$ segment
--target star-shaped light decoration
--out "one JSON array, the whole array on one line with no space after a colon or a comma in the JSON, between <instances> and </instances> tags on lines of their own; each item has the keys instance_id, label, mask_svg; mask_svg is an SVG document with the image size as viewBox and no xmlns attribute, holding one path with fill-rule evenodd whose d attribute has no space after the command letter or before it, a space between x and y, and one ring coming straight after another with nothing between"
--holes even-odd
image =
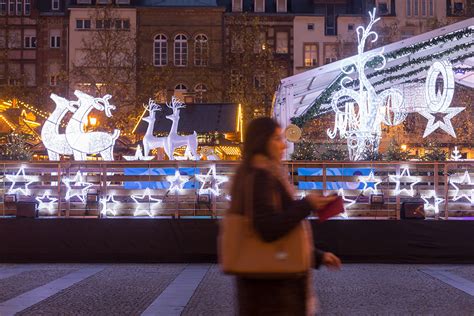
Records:
<instances>
[{"instance_id":1,"label":"star-shaped light decoration","mask_svg":"<svg viewBox=\"0 0 474 316\"><path fill-rule=\"evenodd\" d=\"M364 192L369 191L372 193L376 193L378 192L377 187L382 181L375 179L373 170L372 169L368 176L360 177L358 178L362 180L359 181L362 182L364 186L362 190L362 193L366 193ZM369 183L374 183L374 186L372 187L370 186L369 188Z\"/></svg>"},{"instance_id":2,"label":"star-shaped light decoration","mask_svg":"<svg viewBox=\"0 0 474 316\"><path fill-rule=\"evenodd\" d=\"M430 195L425 196L421 196L421 197L425 202L424 206L426 210L427 209L433 209L436 215L437 214L439 213L439 204L440 204L445 200L442 198L437 197L436 193L434 191L429 194Z\"/></svg>"},{"instance_id":3,"label":"star-shaped light decoration","mask_svg":"<svg viewBox=\"0 0 474 316\"><path fill-rule=\"evenodd\" d=\"M356 203L357 199L354 200L346 198L345 195L343 187L338 190L338 195L341 196L344 201L344 212L340 214L343 218L347 218L348 216L346 210L346 209L350 207Z\"/></svg>"},{"instance_id":4,"label":"star-shaped light decoration","mask_svg":"<svg viewBox=\"0 0 474 316\"><path fill-rule=\"evenodd\" d=\"M202 183L202 184L198 191L199 194L212 194L216 196L219 196L221 192L219 185L228 181L228 177L226 176L216 175L216 169L215 164L209 168L209 170L206 175L196 175L196 179Z\"/></svg>"},{"instance_id":5,"label":"star-shaped light decoration","mask_svg":"<svg viewBox=\"0 0 474 316\"><path fill-rule=\"evenodd\" d=\"M153 206L161 204L162 200L160 199L152 198L151 196L151 192L149 188L146 188L144 194L140 196L141 195L131 195L131 197L134 201L136 205L134 216L139 216L143 214L150 216L148 217L153 217L151 210ZM148 202L150 207L147 209L140 209L140 205L144 203L142 201L142 203L137 200L144 200L148 196L148 200L144 202Z\"/></svg>"},{"instance_id":6,"label":"star-shaped light decoration","mask_svg":"<svg viewBox=\"0 0 474 316\"><path fill-rule=\"evenodd\" d=\"M31 183L39 181L37 176L30 176L25 175L25 168L23 165L15 175L5 175L7 179L6 183L7 182L12 182L12 183L7 193L10 194L14 194L19 193L25 195L30 195L30 191L28 187ZM23 186L23 188L14 188L17 182L26 182Z\"/></svg>"},{"instance_id":7,"label":"star-shaped light decoration","mask_svg":"<svg viewBox=\"0 0 474 316\"><path fill-rule=\"evenodd\" d=\"M434 122L436 118L429 109L424 109L418 113L428 120L426 128L424 132L423 139L439 128L443 129L447 133L456 138L456 135L454 129L451 122L451 119L465 109L464 107L452 107L436 113L446 114L441 121Z\"/></svg>"},{"instance_id":8,"label":"star-shaped light decoration","mask_svg":"<svg viewBox=\"0 0 474 316\"><path fill-rule=\"evenodd\" d=\"M408 168L404 168L399 176L395 175L389 175L390 181L396 183L395 192L398 195L403 194L403 193L413 197L415 194L414 186L420 182L417 177L410 176L410 172ZM402 181L405 182L411 182L409 191L407 188L400 189L400 180L402 177L409 178L409 181Z\"/></svg>"},{"instance_id":9,"label":"star-shaped light decoration","mask_svg":"<svg viewBox=\"0 0 474 316\"><path fill-rule=\"evenodd\" d=\"M48 190L46 190L41 197L36 197L35 200L39 202L38 208L39 210L44 209L45 209L49 212L48 213L52 214L54 210L54 203L59 199L51 197L50 196L51 192Z\"/></svg>"},{"instance_id":10,"label":"star-shaped light decoration","mask_svg":"<svg viewBox=\"0 0 474 316\"><path fill-rule=\"evenodd\" d=\"M76 196L83 203L85 202L88 189L94 185L92 183L84 182L83 179L83 174L79 171L78 170L76 174L73 179L69 178L62 179L62 182L66 184L67 190L65 196L65 200L69 201L72 197ZM72 189L73 190L80 190L81 192L80 194L76 193L75 194L71 194ZM80 189L76 189L72 187L81 187ZM71 185L72 181L73 182L75 183Z\"/></svg>"},{"instance_id":11,"label":"star-shaped light decoration","mask_svg":"<svg viewBox=\"0 0 474 316\"><path fill-rule=\"evenodd\" d=\"M466 198L471 204L474 203L474 189L470 190L471 194L470 196L463 194L459 195L459 193L460 189L459 189L458 185L470 185L470 186L474 185L474 183L472 182L468 171L466 170L463 175L463 176L457 179L451 179L451 177L450 176L449 182L455 189L454 197L451 200L456 201L462 198Z\"/></svg>"},{"instance_id":12,"label":"star-shaped light decoration","mask_svg":"<svg viewBox=\"0 0 474 316\"><path fill-rule=\"evenodd\" d=\"M169 192L173 193L174 192L179 192L183 189L184 185L189 179L190 178L186 176L182 176L179 171L180 170L176 170L174 176L167 176L166 179L170 183Z\"/></svg>"},{"instance_id":13,"label":"star-shaped light decoration","mask_svg":"<svg viewBox=\"0 0 474 316\"><path fill-rule=\"evenodd\" d=\"M113 195L109 195L105 198L101 198L99 202L102 207L100 214L103 216L107 216L107 213L111 213L113 217L117 215L117 213L114 208L115 207L109 208L107 207L107 203L110 202L114 203L111 205L116 205L120 204L120 202L115 200Z\"/></svg>"},{"instance_id":14,"label":"star-shaped light decoration","mask_svg":"<svg viewBox=\"0 0 474 316\"><path fill-rule=\"evenodd\" d=\"M140 145L138 145L134 156L123 156L124 159L128 161L144 160L147 161L151 160L155 157L153 156L145 156L142 154L142 150Z\"/></svg>"}]
</instances>

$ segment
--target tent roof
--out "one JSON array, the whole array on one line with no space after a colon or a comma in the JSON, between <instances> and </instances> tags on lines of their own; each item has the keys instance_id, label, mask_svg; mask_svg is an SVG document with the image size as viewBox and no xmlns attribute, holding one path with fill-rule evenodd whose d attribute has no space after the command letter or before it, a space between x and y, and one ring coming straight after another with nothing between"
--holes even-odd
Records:
<instances>
[{"instance_id":1,"label":"tent roof","mask_svg":"<svg viewBox=\"0 0 474 316\"><path fill-rule=\"evenodd\" d=\"M321 94L342 74L341 65L347 65L352 57L341 60L282 79L276 94L274 109L274 115L285 127L288 123L290 118L302 115L310 108ZM402 74L407 74L401 78L385 81L380 81L387 77L383 75L377 75L369 79L373 85L379 83L375 89L379 90L384 89L417 79L426 78L426 70L415 73L409 73L414 69L410 67L405 67L401 69L396 69L397 66L414 59L444 52L448 54L445 58L451 61L463 55L468 54L474 55L474 45L467 50L450 50L459 45L473 43L474 34L471 35L425 47L413 53L407 53L395 58L388 58L384 71L394 67L390 76L398 76ZM467 29L474 30L474 17L438 29L387 45L383 47L385 56L418 44L427 43L431 40L443 37L451 33ZM459 72L454 75L457 83L474 88L474 71ZM453 67L474 67L474 57L470 56L462 62L454 62ZM421 68L431 65L432 61L415 65ZM380 47L363 54L381 51ZM366 74L370 75L374 71L366 70Z\"/></svg>"}]
</instances>

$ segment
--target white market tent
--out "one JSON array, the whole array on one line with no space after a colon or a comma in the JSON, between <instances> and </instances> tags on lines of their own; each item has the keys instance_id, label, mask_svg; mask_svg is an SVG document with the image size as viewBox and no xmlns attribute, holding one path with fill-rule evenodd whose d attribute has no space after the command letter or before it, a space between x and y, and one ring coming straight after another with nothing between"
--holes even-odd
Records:
<instances>
[{"instance_id":1,"label":"white market tent","mask_svg":"<svg viewBox=\"0 0 474 316\"><path fill-rule=\"evenodd\" d=\"M365 69L371 83L380 91L391 87L398 86L418 80L423 80L426 76L427 70L434 61L444 59L451 61L455 70L455 82L474 89L474 17L444 27L384 46L384 55L386 59L386 66L380 71L375 71L371 69ZM274 117L285 129L293 120L298 124L315 117L330 110L330 95L340 87L337 81L342 75L341 66L349 64L350 57L327 65L309 70L299 74L282 79L276 93L273 110ZM292 151L292 144L290 144L287 154L287 159ZM364 53L365 55L373 51L380 51L381 47ZM317 104L318 110L314 111Z\"/></svg>"}]
</instances>

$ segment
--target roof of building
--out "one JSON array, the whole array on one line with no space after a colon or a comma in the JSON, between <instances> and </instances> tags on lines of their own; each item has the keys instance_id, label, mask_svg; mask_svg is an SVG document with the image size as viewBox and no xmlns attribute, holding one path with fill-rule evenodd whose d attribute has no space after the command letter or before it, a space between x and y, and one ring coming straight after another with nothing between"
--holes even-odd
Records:
<instances>
[{"instance_id":1,"label":"roof of building","mask_svg":"<svg viewBox=\"0 0 474 316\"><path fill-rule=\"evenodd\" d=\"M223 133L230 132L235 132L237 129L238 104L222 103L207 103L203 104L190 104L180 111L180 119L178 127L178 133L192 134L195 130L198 133L219 132ZM162 133L166 133L170 131L172 121L164 117L171 114L172 110L164 105L162 105L162 110L156 112L156 118L154 132ZM144 134L148 125L145 121L141 121L138 126L137 133Z\"/></svg>"},{"instance_id":2,"label":"roof of building","mask_svg":"<svg viewBox=\"0 0 474 316\"><path fill-rule=\"evenodd\" d=\"M161 7L159 6L168 7L213 7L217 6L216 0L141 0L140 2L139 0L139 5L144 6L156 6Z\"/></svg>"},{"instance_id":3,"label":"roof of building","mask_svg":"<svg viewBox=\"0 0 474 316\"><path fill-rule=\"evenodd\" d=\"M474 57L462 58L466 55L474 54L474 48L463 49L464 45L472 43L473 37L472 33L465 35L461 34L474 31L474 17L457 23L453 24L397 42L387 45L383 47L385 56L397 56L393 58L387 58L385 67L383 71L390 74L393 79L386 75L376 75L375 70L367 71L367 75L375 74L368 79L373 85L377 85L377 89L381 90L396 86L401 86L408 82L425 78L428 67L433 61L428 57L442 54L443 58L452 61L454 67L469 69L464 72L456 72L455 77L456 82L474 89L474 73L471 69L474 65ZM282 79L276 97L274 112L275 117L283 124L293 117L306 116L315 103L322 95L342 74L341 67L350 64L353 57L350 57ZM399 66L416 59L421 61L410 67L401 67ZM377 48L371 51L363 52L364 56L378 52L382 48ZM325 109L330 110L330 103L322 103L321 110ZM332 95L336 90L328 92ZM322 115L325 111L319 111ZM413 71L417 69L422 71Z\"/></svg>"}]
</instances>

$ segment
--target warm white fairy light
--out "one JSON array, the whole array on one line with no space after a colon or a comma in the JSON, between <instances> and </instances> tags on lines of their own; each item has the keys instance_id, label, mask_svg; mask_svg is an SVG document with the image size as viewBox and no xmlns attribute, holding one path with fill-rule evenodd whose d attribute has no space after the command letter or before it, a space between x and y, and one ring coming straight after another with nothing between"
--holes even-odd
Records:
<instances>
[{"instance_id":1,"label":"warm white fairy light","mask_svg":"<svg viewBox=\"0 0 474 316\"><path fill-rule=\"evenodd\" d=\"M149 188L146 188L143 195L131 195L132 201L133 199L136 205L134 216L147 215L150 217L154 216L151 209L154 206L161 204L162 200L160 199L153 198L151 192ZM146 209L140 209L141 205L145 204L145 202L150 206ZM144 202L139 202L139 200L147 200Z\"/></svg>"},{"instance_id":2,"label":"warm white fairy light","mask_svg":"<svg viewBox=\"0 0 474 316\"><path fill-rule=\"evenodd\" d=\"M390 181L396 183L395 192L395 194L399 195L404 194L408 195L412 197L415 195L415 191L414 186L420 182L418 177L411 176L408 168L404 168L401 173L400 175L389 175ZM400 189L400 182L411 183L410 185L410 189L405 189L407 188ZM405 180L401 181L400 178L405 178Z\"/></svg>"},{"instance_id":3,"label":"warm white fairy light","mask_svg":"<svg viewBox=\"0 0 474 316\"><path fill-rule=\"evenodd\" d=\"M466 170L463 175L463 176L457 179L451 179L453 177L450 177L449 183L455 188L454 197L453 195L452 201L456 201L462 198L466 198L470 203L474 203L474 189L470 190L471 194L470 195L464 194L465 193L459 195L459 185L466 185L473 186L474 182L472 182L468 171Z\"/></svg>"},{"instance_id":4,"label":"warm white fairy light","mask_svg":"<svg viewBox=\"0 0 474 316\"><path fill-rule=\"evenodd\" d=\"M148 161L153 159L155 157L153 156L147 156L142 154L141 146L139 145L138 145L134 156L123 156L124 159L128 161L134 161L141 160Z\"/></svg>"},{"instance_id":5,"label":"warm white fairy light","mask_svg":"<svg viewBox=\"0 0 474 316\"><path fill-rule=\"evenodd\" d=\"M51 192L48 190L46 190L41 197L36 197L35 200L39 202L38 207L39 210L44 209L45 209L49 212L48 213L52 214L54 210L54 203L59 200L56 198L50 197Z\"/></svg>"},{"instance_id":6,"label":"warm white fairy light","mask_svg":"<svg viewBox=\"0 0 474 316\"><path fill-rule=\"evenodd\" d=\"M190 178L186 176L182 176L179 171L180 170L176 170L174 176L167 176L166 179L170 183L169 192L173 193L174 192L179 192L183 189L184 185L189 179Z\"/></svg>"},{"instance_id":7,"label":"warm white fairy light","mask_svg":"<svg viewBox=\"0 0 474 316\"><path fill-rule=\"evenodd\" d=\"M216 196L220 196L221 192L219 185L228 181L228 177L226 176L216 175L216 166L212 165L206 175L196 175L196 179L202 183L198 191L199 194L212 194Z\"/></svg>"},{"instance_id":8,"label":"warm white fairy light","mask_svg":"<svg viewBox=\"0 0 474 316\"><path fill-rule=\"evenodd\" d=\"M121 203L120 202L115 200L113 195L108 195L107 197L103 198L101 198L99 202L101 206L101 210L100 212L103 217L107 216L107 213L111 213L113 217L117 215L117 213L114 207L112 206L112 208L109 208L107 204L111 201L112 205L119 205Z\"/></svg>"},{"instance_id":9,"label":"warm white fairy light","mask_svg":"<svg viewBox=\"0 0 474 316\"><path fill-rule=\"evenodd\" d=\"M24 195L30 195L29 185L34 182L38 182L38 177L36 176L25 175L25 168L26 167L22 166L15 175L5 175L5 176L7 180L6 182L12 182L12 183L7 193L10 194L16 194L18 193ZM15 188L15 186L17 182L27 182L22 186L24 187Z\"/></svg>"},{"instance_id":10,"label":"warm white fairy light","mask_svg":"<svg viewBox=\"0 0 474 316\"><path fill-rule=\"evenodd\" d=\"M366 193L366 191L368 191L372 193L376 193L378 192L377 187L383 181L378 180L374 177L374 173L372 169L367 177L359 177L364 186L362 190L362 193ZM369 183L374 183L374 186L372 187L369 186Z\"/></svg>"},{"instance_id":11,"label":"warm white fairy light","mask_svg":"<svg viewBox=\"0 0 474 316\"><path fill-rule=\"evenodd\" d=\"M83 174L79 171L77 171L76 175L72 178L68 178L62 179L62 181L66 186L67 190L65 196L65 200L67 201L71 199L72 197L76 196L83 203L85 202L88 189L93 186L93 183L86 182L85 183ZM80 190L80 193L77 193L71 194L71 191L77 191ZM82 187L79 189L77 189L73 187ZM74 184L70 183L74 182Z\"/></svg>"},{"instance_id":12,"label":"warm white fairy light","mask_svg":"<svg viewBox=\"0 0 474 316\"><path fill-rule=\"evenodd\" d=\"M434 191L429 194L430 195L425 196L421 196L425 203L424 204L425 209L433 209L436 215L437 214L439 213L439 204L440 204L445 201L443 200L445 199L437 197L436 193Z\"/></svg>"}]
</instances>

